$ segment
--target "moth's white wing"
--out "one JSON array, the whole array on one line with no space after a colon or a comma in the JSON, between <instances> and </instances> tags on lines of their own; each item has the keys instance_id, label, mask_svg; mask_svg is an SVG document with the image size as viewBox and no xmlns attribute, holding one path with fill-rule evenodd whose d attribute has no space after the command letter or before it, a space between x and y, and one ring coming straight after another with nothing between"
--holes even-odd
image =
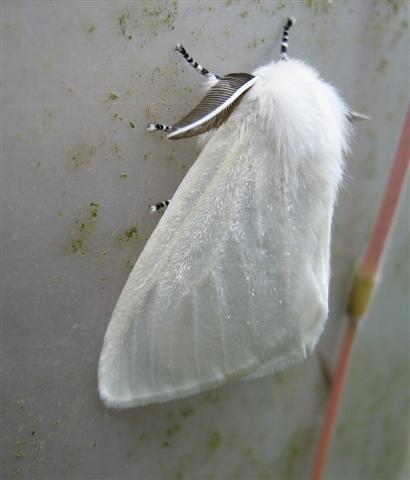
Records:
<instances>
[{"instance_id":1,"label":"moth's white wing","mask_svg":"<svg viewBox=\"0 0 410 480\"><path fill-rule=\"evenodd\" d=\"M129 407L181 397L219 385L234 378L263 374L303 358L316 342L327 315L330 228L337 181L330 176L335 162L341 167L341 145L324 150L332 133L325 131L299 151L301 163L294 166L295 156L291 146L286 153L281 146L283 139L273 137L257 121L261 111L259 81L225 125L213 135L180 186L137 262L116 306L106 334L99 366L99 388L102 399L108 406ZM322 146L320 151L312 147L315 142Z\"/></svg>"}]
</instances>

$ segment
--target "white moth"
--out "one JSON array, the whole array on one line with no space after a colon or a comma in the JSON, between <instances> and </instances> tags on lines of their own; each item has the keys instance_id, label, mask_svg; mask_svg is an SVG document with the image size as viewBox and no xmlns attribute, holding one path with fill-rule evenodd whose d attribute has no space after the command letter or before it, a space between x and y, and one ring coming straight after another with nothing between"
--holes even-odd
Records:
<instances>
[{"instance_id":1,"label":"white moth","mask_svg":"<svg viewBox=\"0 0 410 480\"><path fill-rule=\"evenodd\" d=\"M351 120L361 116L350 111L333 87L323 81L312 67L287 57L288 32L293 20L289 19L284 30L280 59L258 68L251 75L242 73L220 77L203 68L180 45L176 48L201 73L207 77L211 86L206 96L193 111L173 127L160 124L150 125L149 130L169 130L168 138L182 138L208 132L204 148L181 184L139 258L121 294L106 333L99 364L99 392L104 403L109 407L125 408L174 399L219 386L232 380L262 376L304 359L316 345L328 314L329 265L331 224L335 201L342 174ZM167 205L168 201L157 204L154 209Z\"/></svg>"}]
</instances>

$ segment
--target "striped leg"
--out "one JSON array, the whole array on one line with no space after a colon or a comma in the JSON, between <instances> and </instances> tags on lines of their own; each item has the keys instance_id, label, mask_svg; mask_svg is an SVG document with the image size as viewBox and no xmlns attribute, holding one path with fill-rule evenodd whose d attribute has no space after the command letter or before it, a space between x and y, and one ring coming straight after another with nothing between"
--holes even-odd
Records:
<instances>
[{"instance_id":1,"label":"striped leg","mask_svg":"<svg viewBox=\"0 0 410 480\"><path fill-rule=\"evenodd\" d=\"M166 201L159 202L154 205L152 205L150 206L150 210L151 212L155 212L160 210L168 206L170 202L170 200L164 200Z\"/></svg>"},{"instance_id":2,"label":"striped leg","mask_svg":"<svg viewBox=\"0 0 410 480\"><path fill-rule=\"evenodd\" d=\"M285 26L284 27L281 44L281 55L280 59L281 61L286 60L284 61L288 60L287 52L288 46L288 39L289 31L292 26L295 22L295 18L291 17L289 17Z\"/></svg>"},{"instance_id":3,"label":"striped leg","mask_svg":"<svg viewBox=\"0 0 410 480\"><path fill-rule=\"evenodd\" d=\"M210 82L209 87L216 83L220 78L220 76L208 71L207 69L203 67L190 56L186 50L181 44L176 45L176 51L182 54L188 63L190 63L193 68L204 76L207 77ZM158 123L150 123L147 125L147 129L149 132L158 131L163 131L168 132L173 128L169 125Z\"/></svg>"},{"instance_id":4,"label":"striped leg","mask_svg":"<svg viewBox=\"0 0 410 480\"><path fill-rule=\"evenodd\" d=\"M215 80L219 80L220 76L211 72L202 66L190 56L182 44L177 44L176 48L174 49L180 53L181 53L188 63L190 63L193 68L203 75L209 78L211 78Z\"/></svg>"},{"instance_id":5,"label":"striped leg","mask_svg":"<svg viewBox=\"0 0 410 480\"><path fill-rule=\"evenodd\" d=\"M156 131L167 131L171 130L172 127L168 126L168 125L156 123L157 124L150 123L147 125L147 129L149 132Z\"/></svg>"}]
</instances>

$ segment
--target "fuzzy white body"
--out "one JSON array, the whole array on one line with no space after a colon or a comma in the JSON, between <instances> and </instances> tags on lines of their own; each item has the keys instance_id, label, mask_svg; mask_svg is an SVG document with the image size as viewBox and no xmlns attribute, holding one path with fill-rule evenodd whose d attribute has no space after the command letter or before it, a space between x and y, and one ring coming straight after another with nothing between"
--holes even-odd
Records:
<instances>
[{"instance_id":1,"label":"fuzzy white body","mask_svg":"<svg viewBox=\"0 0 410 480\"><path fill-rule=\"evenodd\" d=\"M171 203L142 252L120 296L106 334L99 364L99 389L101 397L107 406L122 408L174 399L215 387L233 379L265 375L304 358L314 347L323 328L328 312L329 260L332 215L343 168L343 153L347 149L348 133L347 107L332 87L322 81L312 68L295 59L260 67L253 73L258 79L225 124L209 137L204 148L176 192Z\"/></svg>"}]
</instances>

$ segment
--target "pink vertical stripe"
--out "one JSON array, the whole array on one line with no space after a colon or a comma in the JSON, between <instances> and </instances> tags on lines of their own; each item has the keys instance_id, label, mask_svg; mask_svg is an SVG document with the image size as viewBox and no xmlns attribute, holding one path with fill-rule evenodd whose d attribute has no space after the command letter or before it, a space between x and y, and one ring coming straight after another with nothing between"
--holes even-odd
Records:
<instances>
[{"instance_id":1,"label":"pink vertical stripe","mask_svg":"<svg viewBox=\"0 0 410 480\"><path fill-rule=\"evenodd\" d=\"M377 273L394 217L404 182L410 158L410 108L408 108L405 121L399 143L381 205L367 250L361 265L360 272L373 278ZM310 478L312 480L322 480L325 471L335 427L340 403L342 396L356 331L355 327L357 319L350 318L345 335L339 357L335 375L326 411L323 425Z\"/></svg>"},{"instance_id":2,"label":"pink vertical stripe","mask_svg":"<svg viewBox=\"0 0 410 480\"><path fill-rule=\"evenodd\" d=\"M394 161L378 215L374 229L364 258L361 265L361 272L373 278L376 274L393 220L406 174L409 163L410 155L410 108L408 108L405 122Z\"/></svg>"}]
</instances>

